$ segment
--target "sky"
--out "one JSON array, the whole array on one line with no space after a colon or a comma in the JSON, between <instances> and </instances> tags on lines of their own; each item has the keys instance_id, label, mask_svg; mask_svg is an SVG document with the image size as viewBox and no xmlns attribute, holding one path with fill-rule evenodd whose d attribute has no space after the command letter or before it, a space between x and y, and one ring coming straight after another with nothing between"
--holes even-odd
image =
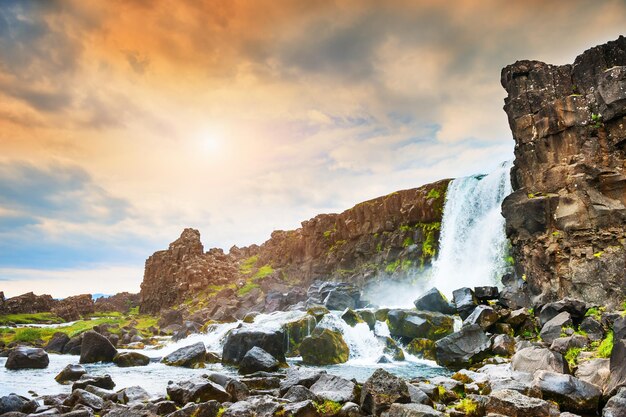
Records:
<instances>
[{"instance_id":1,"label":"sky","mask_svg":"<svg viewBox=\"0 0 626 417\"><path fill-rule=\"evenodd\" d=\"M513 156L513 142L502 105L505 93L500 84L500 68L521 59L536 59L556 64L570 63L585 49L618 37L626 27L626 1L396 1L220 0L185 2L134 0L1 1L0 6L0 289L9 297L29 291L61 297L73 294L139 291L145 258L174 241L185 227L199 228L205 248L263 243L274 229L293 229L316 214L341 211L367 199L441 179L486 172Z\"/></svg>"}]
</instances>

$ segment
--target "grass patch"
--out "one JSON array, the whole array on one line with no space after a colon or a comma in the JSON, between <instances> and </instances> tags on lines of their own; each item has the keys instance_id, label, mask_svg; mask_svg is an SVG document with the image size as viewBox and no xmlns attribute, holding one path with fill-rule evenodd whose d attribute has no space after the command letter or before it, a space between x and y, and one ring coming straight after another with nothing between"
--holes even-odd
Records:
<instances>
[{"instance_id":1,"label":"grass patch","mask_svg":"<svg viewBox=\"0 0 626 417\"><path fill-rule=\"evenodd\" d=\"M239 269L242 274L246 275L251 274L258 261L258 255L255 255L244 260L241 264Z\"/></svg>"},{"instance_id":2,"label":"grass patch","mask_svg":"<svg viewBox=\"0 0 626 417\"><path fill-rule=\"evenodd\" d=\"M613 347L614 341L614 334L611 330L600 344L598 348L596 356L600 358L610 358Z\"/></svg>"},{"instance_id":3,"label":"grass patch","mask_svg":"<svg viewBox=\"0 0 626 417\"><path fill-rule=\"evenodd\" d=\"M64 320L57 316L52 313L47 312L45 313L23 314L16 314L0 315L0 325L4 326L12 323L15 324L47 324L62 323Z\"/></svg>"},{"instance_id":4,"label":"grass patch","mask_svg":"<svg viewBox=\"0 0 626 417\"><path fill-rule=\"evenodd\" d=\"M441 197L441 195L440 191L434 188L430 190L427 195L427 199L437 199Z\"/></svg>"},{"instance_id":5,"label":"grass patch","mask_svg":"<svg viewBox=\"0 0 626 417\"><path fill-rule=\"evenodd\" d=\"M455 410L463 412L466 416L479 416L478 407L478 403L468 398L462 398L459 403L459 404L455 406Z\"/></svg>"},{"instance_id":6,"label":"grass patch","mask_svg":"<svg viewBox=\"0 0 626 417\"><path fill-rule=\"evenodd\" d=\"M333 416L339 413L342 407L340 403L334 401L326 400L319 403L315 403L315 406L318 412L323 416Z\"/></svg>"},{"instance_id":7,"label":"grass patch","mask_svg":"<svg viewBox=\"0 0 626 417\"><path fill-rule=\"evenodd\" d=\"M254 282L248 282L237 291L238 296L244 296L256 288L260 288L258 284Z\"/></svg>"},{"instance_id":8,"label":"grass patch","mask_svg":"<svg viewBox=\"0 0 626 417\"><path fill-rule=\"evenodd\" d=\"M253 279L261 279L266 277L274 272L273 268L269 265L268 264L259 268L257 272L254 274Z\"/></svg>"},{"instance_id":9,"label":"grass patch","mask_svg":"<svg viewBox=\"0 0 626 417\"><path fill-rule=\"evenodd\" d=\"M414 241L412 237L408 237L404 239L403 243L403 247L408 247L414 244Z\"/></svg>"},{"instance_id":10,"label":"grass patch","mask_svg":"<svg viewBox=\"0 0 626 417\"><path fill-rule=\"evenodd\" d=\"M571 348L569 349L568 349L564 356L564 358L567 362L571 370L577 365L578 361L578 357L581 351L581 348Z\"/></svg>"}]
</instances>

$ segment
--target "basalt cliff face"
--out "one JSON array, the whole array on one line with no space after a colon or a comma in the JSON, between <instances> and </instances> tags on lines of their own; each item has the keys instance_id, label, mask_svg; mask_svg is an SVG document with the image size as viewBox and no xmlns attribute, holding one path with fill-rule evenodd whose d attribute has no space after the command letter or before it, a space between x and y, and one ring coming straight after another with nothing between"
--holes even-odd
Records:
<instances>
[{"instance_id":1,"label":"basalt cliff face","mask_svg":"<svg viewBox=\"0 0 626 417\"><path fill-rule=\"evenodd\" d=\"M276 292L286 293L292 288L306 288L314 281L319 279L350 282L361 287L381 279L391 279L405 275L411 270L429 265L436 252L448 179L417 188L400 191L361 203L339 214L322 214L302 223L302 227L289 231L275 231L265 243L242 248L232 247L227 255L220 248L204 252L198 230L185 229L180 238L171 244L168 250L156 252L146 262L145 274L141 289L141 311L153 313L177 305L200 293L216 295L222 290L220 299L237 292L251 299L248 304L263 311L276 305Z\"/></svg>"},{"instance_id":2,"label":"basalt cliff face","mask_svg":"<svg viewBox=\"0 0 626 417\"><path fill-rule=\"evenodd\" d=\"M626 147L626 38L621 37L615 41L587 50L570 65L555 66L536 61L519 61L503 69L501 81L508 94L504 106L515 141L515 160L512 176L514 192L503 202L503 212L519 275L525 277L536 304L568 296L579 298L595 304L614 306L624 301L626 288Z\"/></svg>"}]
</instances>

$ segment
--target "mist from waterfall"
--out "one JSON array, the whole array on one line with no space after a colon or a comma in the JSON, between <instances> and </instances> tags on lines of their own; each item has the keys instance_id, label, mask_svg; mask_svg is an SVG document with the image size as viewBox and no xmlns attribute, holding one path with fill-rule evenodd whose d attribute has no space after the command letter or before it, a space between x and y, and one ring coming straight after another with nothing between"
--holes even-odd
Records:
<instances>
[{"instance_id":1,"label":"mist from waterfall","mask_svg":"<svg viewBox=\"0 0 626 417\"><path fill-rule=\"evenodd\" d=\"M486 175L476 175L455 179L449 184L444 206L438 256L432 266L430 283L449 297L456 288L486 285L499 285L501 276L511 267L507 262L508 242L505 233L505 221L501 213L501 203L512 191L510 176L512 161L503 162L496 170Z\"/></svg>"}]
</instances>

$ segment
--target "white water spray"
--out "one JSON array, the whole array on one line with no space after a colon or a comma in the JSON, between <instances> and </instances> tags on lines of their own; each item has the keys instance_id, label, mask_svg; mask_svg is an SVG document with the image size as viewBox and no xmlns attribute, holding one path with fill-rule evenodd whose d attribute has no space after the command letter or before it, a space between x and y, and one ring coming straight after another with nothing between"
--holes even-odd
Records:
<instances>
[{"instance_id":1,"label":"white water spray","mask_svg":"<svg viewBox=\"0 0 626 417\"><path fill-rule=\"evenodd\" d=\"M501 203L512 192L510 173L512 161L506 161L490 174L482 176L472 176L456 179L449 184L444 207L438 257L433 264L431 283L449 297L456 288L499 284L499 280L509 267L506 260L508 242L505 233L505 221L501 214Z\"/></svg>"}]
</instances>

